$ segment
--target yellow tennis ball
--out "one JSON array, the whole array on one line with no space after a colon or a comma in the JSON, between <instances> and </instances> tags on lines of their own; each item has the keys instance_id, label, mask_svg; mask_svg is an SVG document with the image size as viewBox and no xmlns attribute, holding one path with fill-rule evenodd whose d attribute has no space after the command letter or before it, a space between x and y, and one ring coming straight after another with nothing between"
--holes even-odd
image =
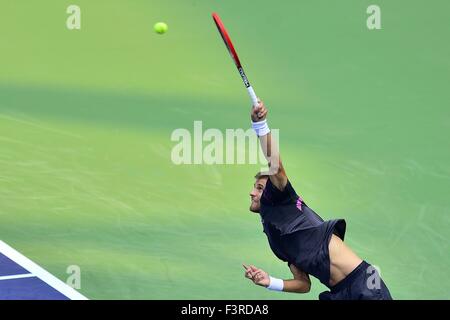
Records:
<instances>
[{"instance_id":1,"label":"yellow tennis ball","mask_svg":"<svg viewBox=\"0 0 450 320\"><path fill-rule=\"evenodd\" d=\"M155 32L159 34L165 34L163 33L167 32L168 28L167 24L163 22L159 22L155 24L154 27Z\"/></svg>"}]
</instances>

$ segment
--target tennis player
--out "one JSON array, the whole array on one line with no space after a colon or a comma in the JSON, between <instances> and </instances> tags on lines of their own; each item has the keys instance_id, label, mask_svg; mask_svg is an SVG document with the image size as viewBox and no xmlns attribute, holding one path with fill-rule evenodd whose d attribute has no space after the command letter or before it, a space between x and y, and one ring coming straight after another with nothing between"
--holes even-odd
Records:
<instances>
[{"instance_id":1,"label":"tennis player","mask_svg":"<svg viewBox=\"0 0 450 320\"><path fill-rule=\"evenodd\" d=\"M262 101L251 111L252 126L259 138L261 146L269 164L269 172L262 174L257 174L253 189L250 194L251 198L250 211L260 214L262 225L273 253L281 260L287 263L293 276L291 280L284 280L273 277L263 270L252 265L244 265L246 278L250 279L254 284L278 291L301 293L309 293L311 284L309 275L313 276L330 289L318 295L320 300L392 300L390 292L374 267L359 257L343 242L346 229L346 222L342 219L325 221L310 208L296 192L287 177L278 152L278 147L271 138L271 134L266 120L267 110Z\"/></svg>"}]
</instances>

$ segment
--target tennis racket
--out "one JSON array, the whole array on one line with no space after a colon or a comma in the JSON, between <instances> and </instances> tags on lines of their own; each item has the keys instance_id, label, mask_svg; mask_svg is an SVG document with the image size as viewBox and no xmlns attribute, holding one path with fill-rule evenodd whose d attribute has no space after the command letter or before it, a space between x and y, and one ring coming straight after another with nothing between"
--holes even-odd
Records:
<instances>
[{"instance_id":1,"label":"tennis racket","mask_svg":"<svg viewBox=\"0 0 450 320\"><path fill-rule=\"evenodd\" d=\"M224 42L237 68L247 90L254 107L258 105L258 100L254 91L254 90L250 84L242 66L239 59L230 37L223 23L217 13L213 13L212 16L218 30L221 35Z\"/></svg>"}]
</instances>

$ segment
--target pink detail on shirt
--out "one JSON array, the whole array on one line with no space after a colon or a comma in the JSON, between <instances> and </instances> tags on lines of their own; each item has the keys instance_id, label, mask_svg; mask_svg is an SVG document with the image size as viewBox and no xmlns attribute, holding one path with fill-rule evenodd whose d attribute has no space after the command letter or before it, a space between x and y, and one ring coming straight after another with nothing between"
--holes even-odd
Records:
<instances>
[{"instance_id":1,"label":"pink detail on shirt","mask_svg":"<svg viewBox=\"0 0 450 320\"><path fill-rule=\"evenodd\" d=\"M299 195L299 198L297 200L296 207L300 210L302 210L302 201L303 201L301 197Z\"/></svg>"}]
</instances>

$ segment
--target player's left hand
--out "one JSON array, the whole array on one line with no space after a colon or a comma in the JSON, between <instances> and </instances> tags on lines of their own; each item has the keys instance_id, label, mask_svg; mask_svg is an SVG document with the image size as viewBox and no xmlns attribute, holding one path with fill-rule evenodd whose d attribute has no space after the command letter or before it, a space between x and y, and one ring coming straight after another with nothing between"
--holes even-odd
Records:
<instances>
[{"instance_id":1,"label":"player's left hand","mask_svg":"<svg viewBox=\"0 0 450 320\"><path fill-rule=\"evenodd\" d=\"M243 266L246 271L245 272L245 277L251 280L254 284L259 285L264 287L268 287L270 283L270 279L268 273L263 270L256 267L252 265L248 266L244 265Z\"/></svg>"}]
</instances>

